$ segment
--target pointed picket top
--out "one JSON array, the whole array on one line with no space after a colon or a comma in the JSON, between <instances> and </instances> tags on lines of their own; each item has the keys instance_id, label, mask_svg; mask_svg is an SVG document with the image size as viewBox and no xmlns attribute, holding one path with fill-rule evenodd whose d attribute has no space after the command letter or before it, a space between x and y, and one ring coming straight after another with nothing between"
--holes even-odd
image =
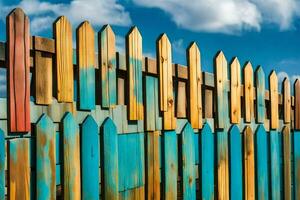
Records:
<instances>
[{"instance_id":1,"label":"pointed picket top","mask_svg":"<svg viewBox=\"0 0 300 200\"><path fill-rule=\"evenodd\" d=\"M107 127L117 130L117 128L113 120L109 117L107 117L104 121L102 125L103 128L107 128Z\"/></svg>"},{"instance_id":2,"label":"pointed picket top","mask_svg":"<svg viewBox=\"0 0 300 200\"><path fill-rule=\"evenodd\" d=\"M128 46L126 47L127 53L126 51L127 61L127 74L129 85L128 89L129 91L128 112L128 116L129 120L141 120L144 118L143 114L144 114L143 110L142 79L142 64L143 60L142 55L142 37L137 27L135 25L129 32L126 38L126 43Z\"/></svg>"},{"instance_id":3,"label":"pointed picket top","mask_svg":"<svg viewBox=\"0 0 300 200\"><path fill-rule=\"evenodd\" d=\"M259 124L256 130L257 134L259 132L266 131L264 125L263 124Z\"/></svg>"},{"instance_id":4,"label":"pointed picket top","mask_svg":"<svg viewBox=\"0 0 300 200\"><path fill-rule=\"evenodd\" d=\"M212 133L212 129L210 125L208 123L204 123L203 127L201 132L210 133Z\"/></svg>"},{"instance_id":5,"label":"pointed picket top","mask_svg":"<svg viewBox=\"0 0 300 200\"><path fill-rule=\"evenodd\" d=\"M270 75L269 77L270 89L270 113L271 111L270 118L270 128L273 129L277 129L279 126L278 108L278 81L277 76L275 71L273 70Z\"/></svg>"},{"instance_id":6,"label":"pointed picket top","mask_svg":"<svg viewBox=\"0 0 300 200\"><path fill-rule=\"evenodd\" d=\"M55 54L56 58L56 70L57 76L56 74L57 80L57 100L60 102L73 102L74 92L73 81L73 49L72 42L73 44L72 35L72 27L70 22L65 16L61 16L55 21L54 26L54 33L56 52Z\"/></svg>"},{"instance_id":7,"label":"pointed picket top","mask_svg":"<svg viewBox=\"0 0 300 200\"><path fill-rule=\"evenodd\" d=\"M97 123L92 115L88 115L84 120L82 124L84 126L88 126L97 127L98 126Z\"/></svg>"},{"instance_id":8,"label":"pointed picket top","mask_svg":"<svg viewBox=\"0 0 300 200\"><path fill-rule=\"evenodd\" d=\"M237 124L240 123L241 111L241 82L240 65L239 61L237 57L235 57L231 63L230 66L231 76L230 74L231 80L231 88L230 86L231 94L231 123Z\"/></svg>"},{"instance_id":9,"label":"pointed picket top","mask_svg":"<svg viewBox=\"0 0 300 200\"><path fill-rule=\"evenodd\" d=\"M201 70L201 57L199 49L196 43L194 42L193 42L188 49L188 74L189 76L188 80L189 88L189 119L191 124L193 128L197 129L201 129L202 127L202 96L201 85L202 81Z\"/></svg>"},{"instance_id":10,"label":"pointed picket top","mask_svg":"<svg viewBox=\"0 0 300 200\"><path fill-rule=\"evenodd\" d=\"M231 133L236 132L240 132L240 131L239 127L235 124L233 125L232 125L229 131Z\"/></svg>"},{"instance_id":11,"label":"pointed picket top","mask_svg":"<svg viewBox=\"0 0 300 200\"><path fill-rule=\"evenodd\" d=\"M227 72L227 61L222 51L219 51L216 57L215 58L215 83L217 95L217 110L218 108L217 115L217 127L221 129L226 128L227 124L228 115L228 111L227 86L227 77L228 79Z\"/></svg>"},{"instance_id":12,"label":"pointed picket top","mask_svg":"<svg viewBox=\"0 0 300 200\"><path fill-rule=\"evenodd\" d=\"M45 113L43 113L39 120L36 122L36 125L41 127L41 128L46 125L48 128L48 124L49 125L53 124L53 120Z\"/></svg>"},{"instance_id":13,"label":"pointed picket top","mask_svg":"<svg viewBox=\"0 0 300 200\"><path fill-rule=\"evenodd\" d=\"M254 116L254 102L253 79L253 70L252 66L250 62L248 62L245 64L244 71L244 92L245 110L245 122L250 123Z\"/></svg>"},{"instance_id":14,"label":"pointed picket top","mask_svg":"<svg viewBox=\"0 0 300 200\"><path fill-rule=\"evenodd\" d=\"M290 82L288 77L285 77L282 84L283 86L283 100L284 116L284 123L290 123L291 121L291 95Z\"/></svg>"},{"instance_id":15,"label":"pointed picket top","mask_svg":"<svg viewBox=\"0 0 300 200\"><path fill-rule=\"evenodd\" d=\"M256 106L257 116L256 118L258 123L264 123L265 119L265 75L262 67L260 65L256 70L255 75L256 79Z\"/></svg>"},{"instance_id":16,"label":"pointed picket top","mask_svg":"<svg viewBox=\"0 0 300 200\"><path fill-rule=\"evenodd\" d=\"M101 84L102 82L101 91L101 101L102 107L107 108L111 108L115 107L117 103L117 99L116 94L117 94L116 83L116 58L115 39L115 35L110 25L105 25L98 34L99 52L99 68L101 71Z\"/></svg>"},{"instance_id":17,"label":"pointed picket top","mask_svg":"<svg viewBox=\"0 0 300 200\"><path fill-rule=\"evenodd\" d=\"M294 129L296 130L300 130L300 80L298 79L297 78L294 84L294 97L295 97L294 101L295 103L294 102L295 110L295 122Z\"/></svg>"}]
</instances>

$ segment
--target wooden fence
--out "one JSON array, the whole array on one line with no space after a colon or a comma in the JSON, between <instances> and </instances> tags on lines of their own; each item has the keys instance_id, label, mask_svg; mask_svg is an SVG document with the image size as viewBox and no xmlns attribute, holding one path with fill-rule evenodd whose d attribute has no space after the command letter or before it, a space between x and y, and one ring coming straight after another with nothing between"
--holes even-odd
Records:
<instances>
[{"instance_id":1,"label":"wooden fence","mask_svg":"<svg viewBox=\"0 0 300 200\"><path fill-rule=\"evenodd\" d=\"M167 36L163 34L157 39L157 60L142 56L142 38L136 26L131 29L126 38L126 56L115 52L115 36L109 25L103 27L98 34L98 55L95 49L94 32L89 22L83 22L76 30L76 51L73 51L72 28L66 17L59 17L53 25L54 39L30 36L29 20L22 10L17 8L7 16L7 43L0 43L0 65L3 73L7 73L7 98L0 98L0 199L89 199L204 199L300 199L300 80L294 83L292 97L290 82L286 78L282 84L282 95L278 91L278 80L274 70L267 78L260 66L254 71L250 62L246 63L242 71L237 57L228 64L223 53L219 51L214 60L214 74L202 72L200 52L196 43L192 43L187 50L187 66L172 63L171 46ZM265 81L269 81L269 91L265 87Z\"/></svg>"}]
</instances>

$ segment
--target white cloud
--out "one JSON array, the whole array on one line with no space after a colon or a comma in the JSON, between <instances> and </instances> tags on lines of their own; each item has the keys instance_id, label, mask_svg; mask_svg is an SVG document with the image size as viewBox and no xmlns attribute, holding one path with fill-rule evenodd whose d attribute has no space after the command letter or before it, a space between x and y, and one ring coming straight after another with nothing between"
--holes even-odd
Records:
<instances>
[{"instance_id":1,"label":"white cloud","mask_svg":"<svg viewBox=\"0 0 300 200\"><path fill-rule=\"evenodd\" d=\"M285 72L281 71L277 73L277 75L278 83L281 84L282 82L286 77L289 78L288 74Z\"/></svg>"},{"instance_id":2,"label":"white cloud","mask_svg":"<svg viewBox=\"0 0 300 200\"><path fill-rule=\"evenodd\" d=\"M230 34L238 34L242 31L247 30L255 30L259 31L263 23L278 25L281 30L284 30L292 27L295 16L299 16L300 10L300 3L295 2L298 0L217 0L200 0L196 1L192 0L133 0L134 3L140 6L152 8L158 8L168 13L177 26L193 31L216 32L220 32Z\"/></svg>"},{"instance_id":3,"label":"white cloud","mask_svg":"<svg viewBox=\"0 0 300 200\"><path fill-rule=\"evenodd\" d=\"M116 2L116 0L73 0L68 3L52 3L41 0L22 0L19 4L7 6L8 5L1 5L0 9L0 13L2 13L2 20L14 7L21 7L31 19L31 28L37 33L46 29L50 29L55 18L61 15L67 16L72 23L76 25L85 20L89 21L95 26L100 26L108 23L112 25L127 26L131 24L131 19L129 14L122 5Z\"/></svg>"},{"instance_id":4,"label":"white cloud","mask_svg":"<svg viewBox=\"0 0 300 200\"><path fill-rule=\"evenodd\" d=\"M179 39L172 42L172 48L174 51L175 52L179 54L185 54L185 49L183 45L183 39Z\"/></svg>"}]
</instances>

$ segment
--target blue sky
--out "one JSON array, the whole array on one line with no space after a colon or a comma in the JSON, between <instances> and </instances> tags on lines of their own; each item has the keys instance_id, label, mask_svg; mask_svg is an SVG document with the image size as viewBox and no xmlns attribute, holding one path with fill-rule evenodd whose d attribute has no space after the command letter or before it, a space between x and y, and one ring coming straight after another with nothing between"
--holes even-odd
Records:
<instances>
[{"instance_id":1,"label":"blue sky","mask_svg":"<svg viewBox=\"0 0 300 200\"><path fill-rule=\"evenodd\" d=\"M117 47L118 51L124 51L125 42L124 38L130 27L134 25L138 26L143 38L143 54L155 58L155 41L162 32L166 32L172 44L173 56L173 62L186 65L185 50L191 41L196 41L201 50L202 70L212 72L213 58L218 50L223 50L229 62L234 55L239 58L241 65L250 60L254 68L259 65L263 66L265 73L269 74L272 69L276 70L280 80L288 75L293 82L300 74L300 2L296 0L202 0L125 0L121 1L109 0L26 0L21 1L15 0L0 0L0 40L5 41L5 17L10 10L15 7L22 7L31 19L31 35L38 35L52 38L52 22L60 15L66 15L72 23L74 31L78 24L84 20L89 20L92 24L95 31L99 31L103 25L108 23L112 25L117 39Z\"/></svg>"}]
</instances>

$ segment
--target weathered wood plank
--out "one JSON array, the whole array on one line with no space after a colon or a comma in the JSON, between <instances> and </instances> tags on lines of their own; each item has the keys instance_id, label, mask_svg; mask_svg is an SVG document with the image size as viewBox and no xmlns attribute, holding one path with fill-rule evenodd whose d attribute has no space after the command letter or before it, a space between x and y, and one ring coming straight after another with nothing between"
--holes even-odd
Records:
<instances>
[{"instance_id":1,"label":"weathered wood plank","mask_svg":"<svg viewBox=\"0 0 300 200\"><path fill-rule=\"evenodd\" d=\"M94 110L95 108L95 52L94 31L92 27L89 22L85 21L77 28L77 48L78 70L79 84L78 88L79 96L79 108L83 110Z\"/></svg>"},{"instance_id":2,"label":"weathered wood plank","mask_svg":"<svg viewBox=\"0 0 300 200\"><path fill-rule=\"evenodd\" d=\"M279 127L279 123L278 106L278 81L277 76L275 72L276 71L272 71L269 77L270 91L270 128L272 129L276 129Z\"/></svg>"},{"instance_id":3,"label":"weathered wood plank","mask_svg":"<svg viewBox=\"0 0 300 200\"><path fill-rule=\"evenodd\" d=\"M244 131L244 164L245 180L245 184L244 182L245 188L245 199L249 199L248 200L252 199L254 200L256 196L255 195L255 160L254 141L254 136L250 127L248 126L247 125Z\"/></svg>"},{"instance_id":4,"label":"weathered wood plank","mask_svg":"<svg viewBox=\"0 0 300 200\"><path fill-rule=\"evenodd\" d=\"M30 167L29 144L29 138L15 138L17 139L12 139L8 141L8 175L9 179L8 186L8 198L12 200L17 200L21 199L28 200L30 199L30 192L31 188L30 183Z\"/></svg>"},{"instance_id":5,"label":"weathered wood plank","mask_svg":"<svg viewBox=\"0 0 300 200\"><path fill-rule=\"evenodd\" d=\"M47 199L56 200L56 134L54 124L50 118L44 113L38 122L37 121L36 128L36 199Z\"/></svg>"},{"instance_id":6,"label":"weathered wood plank","mask_svg":"<svg viewBox=\"0 0 300 200\"><path fill-rule=\"evenodd\" d=\"M268 164L269 159L268 148L268 141L267 134L263 125L261 124L260 124L257 129L255 135L256 158L256 171L257 199L262 200L270 199L269 198L269 168Z\"/></svg>"},{"instance_id":7,"label":"weathered wood plank","mask_svg":"<svg viewBox=\"0 0 300 200\"><path fill-rule=\"evenodd\" d=\"M7 17L7 21L6 25L7 33L7 45L8 59L7 63L8 67L8 91L9 113L9 132L29 132L31 128L30 123L30 55L30 43L29 20L25 13L19 8L15 8Z\"/></svg>"},{"instance_id":8,"label":"weathered wood plank","mask_svg":"<svg viewBox=\"0 0 300 200\"><path fill-rule=\"evenodd\" d=\"M53 59L51 54L39 51L35 51L35 89L36 95L35 93L36 99L36 104L47 105L51 104L52 102L52 59Z\"/></svg>"},{"instance_id":9,"label":"weathered wood plank","mask_svg":"<svg viewBox=\"0 0 300 200\"><path fill-rule=\"evenodd\" d=\"M176 117L179 118L187 118L186 109L187 111L187 104L186 100L187 98L186 87L186 83L182 81L178 81L177 84L177 89L176 108Z\"/></svg>"},{"instance_id":10,"label":"weathered wood plank","mask_svg":"<svg viewBox=\"0 0 300 200\"><path fill-rule=\"evenodd\" d=\"M177 139L176 132L174 131L165 131L163 134L163 187L164 185L163 194L163 199L170 200L176 199L177 197L177 187L178 167L178 158Z\"/></svg>"},{"instance_id":11,"label":"weathered wood plank","mask_svg":"<svg viewBox=\"0 0 300 200\"><path fill-rule=\"evenodd\" d=\"M283 101L284 117L284 122L285 124L289 124L291 121L291 99L290 82L288 78L286 77L283 82L283 99L284 103Z\"/></svg>"},{"instance_id":12,"label":"weathered wood plank","mask_svg":"<svg viewBox=\"0 0 300 200\"><path fill-rule=\"evenodd\" d=\"M281 199L282 195L281 194L281 171L280 150L281 152L280 144L281 140L280 139L281 136L277 131L271 130L269 134L270 136L270 172L271 180L270 178L271 184L271 199Z\"/></svg>"},{"instance_id":13,"label":"weathered wood plank","mask_svg":"<svg viewBox=\"0 0 300 200\"><path fill-rule=\"evenodd\" d=\"M198 47L196 43L194 41L188 49L188 72L189 80L188 78L189 94L189 119L192 127L196 129L201 129L202 127L202 94L201 85L202 81L201 64L200 52Z\"/></svg>"},{"instance_id":14,"label":"weathered wood plank","mask_svg":"<svg viewBox=\"0 0 300 200\"><path fill-rule=\"evenodd\" d=\"M294 143L293 141L294 147L293 145L294 157L294 174L293 180L294 178L294 199L299 199L300 197L300 132L298 131L294 131L293 135Z\"/></svg>"},{"instance_id":15,"label":"weathered wood plank","mask_svg":"<svg viewBox=\"0 0 300 200\"><path fill-rule=\"evenodd\" d=\"M99 171L100 158L99 153L100 146L99 141L98 126L96 122L92 116L88 115L82 124L81 131L81 179L82 187L81 185L82 193L82 199L89 199L94 200L99 199L100 190L99 189L99 184L100 180Z\"/></svg>"},{"instance_id":16,"label":"weathered wood plank","mask_svg":"<svg viewBox=\"0 0 300 200\"><path fill-rule=\"evenodd\" d=\"M100 135L101 141L100 148L101 146L101 180L102 178L101 185L102 189L101 190L103 194L104 199L118 199L118 190L119 192L118 184L119 186L118 179L119 175L118 166L118 141L117 130L115 125L113 121L109 118L107 118L103 123L101 127L101 131Z\"/></svg>"},{"instance_id":17,"label":"weathered wood plank","mask_svg":"<svg viewBox=\"0 0 300 200\"><path fill-rule=\"evenodd\" d=\"M146 181L147 179L146 188L147 186L146 191L147 192L146 196L148 200L159 200L160 198L160 159L159 150L160 148L159 133L158 131L154 131L152 132L147 132L147 149L146 170Z\"/></svg>"},{"instance_id":18,"label":"weathered wood plank","mask_svg":"<svg viewBox=\"0 0 300 200\"><path fill-rule=\"evenodd\" d=\"M182 183L183 199L188 200L192 199L196 199L196 185L195 162L194 131L190 123L186 123L180 135L181 137L181 147L182 153L181 157L182 165L181 171L182 169Z\"/></svg>"},{"instance_id":19,"label":"weathered wood plank","mask_svg":"<svg viewBox=\"0 0 300 200\"><path fill-rule=\"evenodd\" d=\"M174 112L175 112L173 91L172 68L172 64L171 45L169 40L166 34L162 34L157 42L157 46L158 52L157 51L159 73L160 103L160 109L163 113L163 129L166 130L174 130L176 127L176 120Z\"/></svg>"},{"instance_id":20,"label":"weathered wood plank","mask_svg":"<svg viewBox=\"0 0 300 200\"><path fill-rule=\"evenodd\" d=\"M231 75L230 87L231 95L230 102L231 100L231 123L235 124L239 124L240 123L241 113L241 78L240 65L239 61L237 57L236 56L230 65Z\"/></svg>"},{"instance_id":21,"label":"weathered wood plank","mask_svg":"<svg viewBox=\"0 0 300 200\"><path fill-rule=\"evenodd\" d=\"M57 100L60 102L73 102L74 91L73 82L73 61L72 32L72 28L70 23L65 16L61 16L54 24L54 33L56 53L56 67L55 65L57 84Z\"/></svg>"},{"instance_id":22,"label":"weathered wood plank","mask_svg":"<svg viewBox=\"0 0 300 200\"><path fill-rule=\"evenodd\" d=\"M67 112L63 119L63 156L64 154L63 163L63 193L64 199L68 199L81 200L81 183L80 160L80 143L79 128L75 121L75 120L71 113Z\"/></svg>"},{"instance_id":23,"label":"weathered wood plank","mask_svg":"<svg viewBox=\"0 0 300 200\"><path fill-rule=\"evenodd\" d=\"M294 89L295 105L295 114L294 114L295 116L294 121L295 119L294 123L295 123L294 129L296 130L300 130L300 80L298 79L297 79L294 84Z\"/></svg>"},{"instance_id":24,"label":"weathered wood plank","mask_svg":"<svg viewBox=\"0 0 300 200\"><path fill-rule=\"evenodd\" d=\"M250 62L247 62L244 68L244 92L245 110L245 121L246 123L250 123L254 117L254 94L253 87L253 70L252 66Z\"/></svg>"},{"instance_id":25,"label":"weathered wood plank","mask_svg":"<svg viewBox=\"0 0 300 200\"><path fill-rule=\"evenodd\" d=\"M6 189L5 169L6 161L6 148L5 135L2 129L0 129L0 199L5 199Z\"/></svg>"},{"instance_id":26,"label":"weathered wood plank","mask_svg":"<svg viewBox=\"0 0 300 200\"><path fill-rule=\"evenodd\" d=\"M229 134L230 136L229 140L230 158L230 199L242 199L243 197L243 168L243 162L242 157L243 159L242 152L242 137L239 128L235 125L233 125L230 130Z\"/></svg>"},{"instance_id":27,"label":"weathered wood plank","mask_svg":"<svg viewBox=\"0 0 300 200\"><path fill-rule=\"evenodd\" d=\"M137 27L133 27L129 32L126 38L126 43L128 46L126 47L127 53L126 52L127 58L127 71L129 96L128 107L128 116L129 120L141 120L144 118L143 113L143 105L142 82L142 38L140 33Z\"/></svg>"},{"instance_id":28,"label":"weathered wood plank","mask_svg":"<svg viewBox=\"0 0 300 200\"><path fill-rule=\"evenodd\" d=\"M117 103L117 98L116 93L117 95L116 86L116 63L115 40L115 35L112 29L109 25L105 25L102 29L98 36L99 48L100 53L99 54L99 65L101 68L100 73L101 71L101 101L102 107L106 108L110 108L114 107Z\"/></svg>"},{"instance_id":29,"label":"weathered wood plank","mask_svg":"<svg viewBox=\"0 0 300 200\"><path fill-rule=\"evenodd\" d=\"M208 123L205 123L201 132L200 146L201 150L200 152L201 154L200 158L201 160L199 167L199 171L201 174L201 183L200 185L202 194L201 195L202 199L211 199L209 200L215 199L215 192L214 188L215 178L214 174L215 168L214 156L215 142L214 135Z\"/></svg>"},{"instance_id":30,"label":"weathered wood plank","mask_svg":"<svg viewBox=\"0 0 300 200\"><path fill-rule=\"evenodd\" d=\"M260 66L259 66L256 71L256 109L257 113L256 118L257 123L264 123L265 121L265 75L262 67Z\"/></svg>"},{"instance_id":31,"label":"weathered wood plank","mask_svg":"<svg viewBox=\"0 0 300 200\"><path fill-rule=\"evenodd\" d=\"M291 200L292 198L292 191L291 186L292 188L291 173L291 138L290 131L289 127L285 126L283 129L282 133L282 137L283 143L282 141L283 147L282 146L283 150L283 181L284 195L283 195L285 200Z\"/></svg>"},{"instance_id":32,"label":"weathered wood plank","mask_svg":"<svg viewBox=\"0 0 300 200\"><path fill-rule=\"evenodd\" d=\"M47 53L54 54L55 52L55 44L53 39L49 38L45 38L38 36L33 36L32 40L33 42L33 49L37 51L41 51Z\"/></svg>"},{"instance_id":33,"label":"weathered wood plank","mask_svg":"<svg viewBox=\"0 0 300 200\"><path fill-rule=\"evenodd\" d=\"M157 83L157 79L154 79L156 78L150 76L146 76L145 80L146 88L145 86L146 91L145 100L145 122L146 128L145 130L150 131L154 131L156 130L155 121L156 123L155 106L155 98L158 98L155 95L158 89L159 88L155 88L155 80Z\"/></svg>"}]
</instances>

